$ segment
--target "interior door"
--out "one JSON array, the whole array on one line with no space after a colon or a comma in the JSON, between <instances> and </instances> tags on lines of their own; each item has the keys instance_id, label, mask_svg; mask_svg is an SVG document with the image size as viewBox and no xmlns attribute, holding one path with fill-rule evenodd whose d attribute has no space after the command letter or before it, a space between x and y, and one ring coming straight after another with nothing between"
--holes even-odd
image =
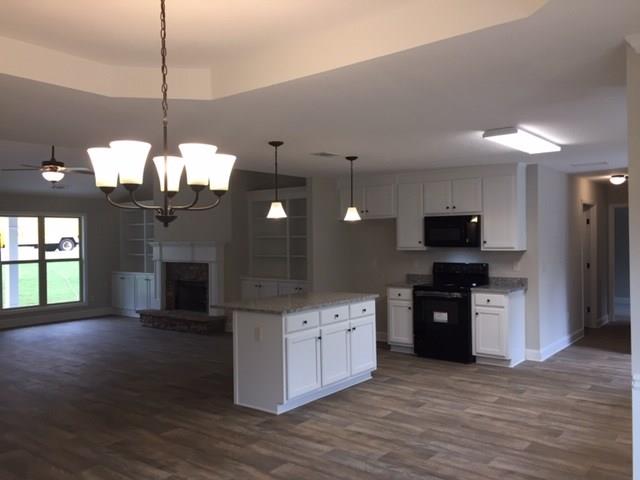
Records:
<instances>
[{"instance_id":1,"label":"interior door","mask_svg":"<svg viewBox=\"0 0 640 480\"><path fill-rule=\"evenodd\" d=\"M320 345L319 332L316 328L311 330L302 332L297 334L289 335L286 340L287 396L290 399L321 387L320 356Z\"/></svg>"},{"instance_id":2,"label":"interior door","mask_svg":"<svg viewBox=\"0 0 640 480\"><path fill-rule=\"evenodd\" d=\"M398 187L398 209L396 225L397 229L397 248L411 250L424 250L423 200L423 189L421 184L400 184Z\"/></svg>"},{"instance_id":3,"label":"interior door","mask_svg":"<svg viewBox=\"0 0 640 480\"><path fill-rule=\"evenodd\" d=\"M349 356L350 348L350 342L349 338L350 330L349 321L321 328L321 356L322 384L323 386L331 384L349 377L350 373L350 360Z\"/></svg>"},{"instance_id":4,"label":"interior door","mask_svg":"<svg viewBox=\"0 0 640 480\"><path fill-rule=\"evenodd\" d=\"M469 213L477 213L482 212L482 180L479 178L470 178L468 179L463 179L453 180L452 185L452 209L456 214Z\"/></svg>"},{"instance_id":5,"label":"interior door","mask_svg":"<svg viewBox=\"0 0 640 480\"><path fill-rule=\"evenodd\" d=\"M507 357L506 333L506 314L504 308L490 308L476 307L474 318L475 326L474 330L475 336L474 346L476 355L488 355L505 358Z\"/></svg>"},{"instance_id":6,"label":"interior door","mask_svg":"<svg viewBox=\"0 0 640 480\"><path fill-rule=\"evenodd\" d=\"M364 317L360 319L351 321L350 344L350 353L351 375L355 375L376 368L377 363L376 356L376 345L375 316Z\"/></svg>"},{"instance_id":7,"label":"interior door","mask_svg":"<svg viewBox=\"0 0 640 480\"><path fill-rule=\"evenodd\" d=\"M424 189L424 215L434 214L451 213L451 181L446 181L426 182L423 187Z\"/></svg>"},{"instance_id":8,"label":"interior door","mask_svg":"<svg viewBox=\"0 0 640 480\"><path fill-rule=\"evenodd\" d=\"M389 301L389 342L397 344L413 345L413 320L412 303L407 301Z\"/></svg>"}]
</instances>

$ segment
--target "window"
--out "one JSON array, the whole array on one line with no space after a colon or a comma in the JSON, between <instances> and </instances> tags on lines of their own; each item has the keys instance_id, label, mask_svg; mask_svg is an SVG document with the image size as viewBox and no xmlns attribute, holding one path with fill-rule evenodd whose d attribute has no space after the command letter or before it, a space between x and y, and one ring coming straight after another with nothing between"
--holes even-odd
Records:
<instances>
[{"instance_id":1,"label":"window","mask_svg":"<svg viewBox=\"0 0 640 480\"><path fill-rule=\"evenodd\" d=\"M0 216L0 306L3 310L20 308L80 302L83 300L83 263L82 218L78 217L46 216Z\"/></svg>"}]
</instances>

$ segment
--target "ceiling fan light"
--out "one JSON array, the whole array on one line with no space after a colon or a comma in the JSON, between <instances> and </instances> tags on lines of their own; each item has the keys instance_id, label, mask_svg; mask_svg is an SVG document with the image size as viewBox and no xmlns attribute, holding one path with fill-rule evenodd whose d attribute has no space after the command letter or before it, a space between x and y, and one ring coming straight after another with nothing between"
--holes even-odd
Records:
<instances>
[{"instance_id":1,"label":"ceiling fan light","mask_svg":"<svg viewBox=\"0 0 640 480\"><path fill-rule=\"evenodd\" d=\"M107 147L88 148L87 151L94 171L96 187L101 188L116 188L118 183L118 164L112 154L112 150Z\"/></svg>"},{"instance_id":2,"label":"ceiling fan light","mask_svg":"<svg viewBox=\"0 0 640 480\"><path fill-rule=\"evenodd\" d=\"M614 174L616 175L611 175L609 179L610 183L617 186L625 183L627 179L627 176L623 174Z\"/></svg>"},{"instance_id":3,"label":"ceiling fan light","mask_svg":"<svg viewBox=\"0 0 640 480\"><path fill-rule=\"evenodd\" d=\"M288 218L282 204L280 201L273 201L271 204L270 209L268 213L266 218L271 219L277 219Z\"/></svg>"},{"instance_id":4,"label":"ceiling fan light","mask_svg":"<svg viewBox=\"0 0 640 480\"><path fill-rule=\"evenodd\" d=\"M352 206L353 207L348 207L344 219L344 221L349 222L353 222L360 221L361 219L357 208Z\"/></svg>"},{"instance_id":5,"label":"ceiling fan light","mask_svg":"<svg viewBox=\"0 0 640 480\"><path fill-rule=\"evenodd\" d=\"M55 183L60 181L64 178L65 174L62 172L53 170L46 170L42 172L42 175L45 180L49 182Z\"/></svg>"},{"instance_id":6,"label":"ceiling fan light","mask_svg":"<svg viewBox=\"0 0 640 480\"><path fill-rule=\"evenodd\" d=\"M178 145L185 162L188 186L208 186L211 166L215 160L217 150L217 146L213 145L198 143L185 143Z\"/></svg>"},{"instance_id":7,"label":"ceiling fan light","mask_svg":"<svg viewBox=\"0 0 640 480\"><path fill-rule=\"evenodd\" d=\"M118 167L120 183L127 185L140 185L143 183L144 169L146 161L151 145L146 142L128 140L110 141L113 157Z\"/></svg>"},{"instance_id":8,"label":"ceiling fan light","mask_svg":"<svg viewBox=\"0 0 640 480\"><path fill-rule=\"evenodd\" d=\"M229 188L229 182L231 173L237 157L235 155L225 154L217 154L215 156L215 161L211 163L209 171L209 188L213 191L227 191Z\"/></svg>"},{"instance_id":9,"label":"ceiling fan light","mask_svg":"<svg viewBox=\"0 0 640 480\"><path fill-rule=\"evenodd\" d=\"M159 178L159 187L161 192L165 191L164 185L165 171L165 157L166 159L168 191L171 192L177 192L179 191L182 174L185 164L183 158L176 156L155 156L153 159Z\"/></svg>"}]
</instances>

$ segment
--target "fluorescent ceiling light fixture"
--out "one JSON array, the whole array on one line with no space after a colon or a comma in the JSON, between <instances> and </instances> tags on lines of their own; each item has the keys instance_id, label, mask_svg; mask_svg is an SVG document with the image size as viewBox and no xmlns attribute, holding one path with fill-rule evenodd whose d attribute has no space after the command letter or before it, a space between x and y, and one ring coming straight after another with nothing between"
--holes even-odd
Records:
<instances>
[{"instance_id":1,"label":"fluorescent ceiling light fixture","mask_svg":"<svg viewBox=\"0 0 640 480\"><path fill-rule=\"evenodd\" d=\"M616 175L611 175L609 179L610 183L617 186L617 185L621 185L625 183L626 182L628 177L626 175L622 174L614 174Z\"/></svg>"},{"instance_id":2,"label":"fluorescent ceiling light fixture","mask_svg":"<svg viewBox=\"0 0 640 480\"><path fill-rule=\"evenodd\" d=\"M531 154L536 154L561 151L561 147L543 138L518 128L513 127L503 128L484 131L483 138L505 146Z\"/></svg>"}]
</instances>

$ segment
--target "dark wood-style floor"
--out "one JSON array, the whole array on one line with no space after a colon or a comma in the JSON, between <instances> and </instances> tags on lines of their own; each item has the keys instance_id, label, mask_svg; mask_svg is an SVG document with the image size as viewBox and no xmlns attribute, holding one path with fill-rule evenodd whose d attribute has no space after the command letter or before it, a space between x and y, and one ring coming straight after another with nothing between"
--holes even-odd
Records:
<instances>
[{"instance_id":1,"label":"dark wood-style floor","mask_svg":"<svg viewBox=\"0 0 640 480\"><path fill-rule=\"evenodd\" d=\"M585 340L544 363L527 363L513 370L431 361L379 350L379 368L373 380L278 417L232 405L232 364L230 336L208 337L143 328L135 321L115 318L83 321L0 332L0 479L91 479L433 479L631 479L630 357L628 353L628 328L617 327L589 333Z\"/></svg>"}]
</instances>

